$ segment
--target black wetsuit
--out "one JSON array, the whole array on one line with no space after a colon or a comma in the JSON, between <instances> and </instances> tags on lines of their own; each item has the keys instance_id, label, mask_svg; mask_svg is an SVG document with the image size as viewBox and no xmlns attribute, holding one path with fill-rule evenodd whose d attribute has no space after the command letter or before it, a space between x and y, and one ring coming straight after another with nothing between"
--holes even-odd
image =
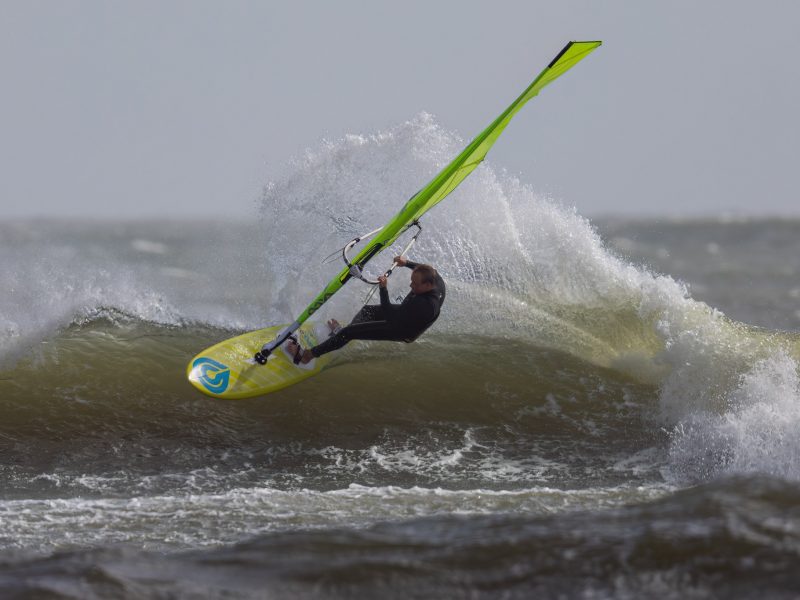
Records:
<instances>
[{"instance_id":1,"label":"black wetsuit","mask_svg":"<svg viewBox=\"0 0 800 600\"><path fill-rule=\"evenodd\" d=\"M446 288L444 280L437 274L433 289L426 293L418 295L410 292L399 305L390 303L387 288L380 288L380 305L365 305L348 325L311 350L312 354L316 357L341 348L352 340L378 340L412 342L436 321L445 298ZM408 261L405 266L412 269L418 264Z\"/></svg>"}]
</instances>

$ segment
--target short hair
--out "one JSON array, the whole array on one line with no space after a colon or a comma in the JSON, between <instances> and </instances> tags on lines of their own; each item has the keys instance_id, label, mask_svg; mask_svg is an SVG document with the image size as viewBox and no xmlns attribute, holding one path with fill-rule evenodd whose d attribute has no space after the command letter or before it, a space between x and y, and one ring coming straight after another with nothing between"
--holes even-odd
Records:
<instances>
[{"instance_id":1,"label":"short hair","mask_svg":"<svg viewBox=\"0 0 800 600\"><path fill-rule=\"evenodd\" d=\"M416 273L420 274L422 283L426 283L435 284L438 274L435 268L430 265L426 264L420 264L413 269L412 274Z\"/></svg>"}]
</instances>

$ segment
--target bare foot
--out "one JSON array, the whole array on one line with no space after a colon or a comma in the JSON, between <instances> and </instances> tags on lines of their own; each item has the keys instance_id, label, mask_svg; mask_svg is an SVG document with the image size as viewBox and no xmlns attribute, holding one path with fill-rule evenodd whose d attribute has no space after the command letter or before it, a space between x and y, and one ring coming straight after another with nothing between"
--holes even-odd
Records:
<instances>
[{"instance_id":1,"label":"bare foot","mask_svg":"<svg viewBox=\"0 0 800 600\"><path fill-rule=\"evenodd\" d=\"M341 328L341 326L339 322L335 319L330 319L327 323L327 324L330 329L331 333L335 333L337 330Z\"/></svg>"},{"instance_id":2,"label":"bare foot","mask_svg":"<svg viewBox=\"0 0 800 600\"><path fill-rule=\"evenodd\" d=\"M309 363L314 357L309 348L302 351L300 363L305 364ZM295 356L299 348L298 344L297 344L292 340L287 340L287 349L290 355Z\"/></svg>"}]
</instances>

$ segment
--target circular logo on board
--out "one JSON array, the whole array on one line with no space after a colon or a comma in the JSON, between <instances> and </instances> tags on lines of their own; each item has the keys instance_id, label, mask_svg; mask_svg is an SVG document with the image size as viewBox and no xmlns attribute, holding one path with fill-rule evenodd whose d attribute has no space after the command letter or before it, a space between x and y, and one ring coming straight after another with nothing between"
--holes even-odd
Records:
<instances>
[{"instance_id":1,"label":"circular logo on board","mask_svg":"<svg viewBox=\"0 0 800 600\"><path fill-rule=\"evenodd\" d=\"M192 363L193 373L206 389L215 394L221 394L226 390L230 382L230 368L223 364L210 358L200 357Z\"/></svg>"}]
</instances>

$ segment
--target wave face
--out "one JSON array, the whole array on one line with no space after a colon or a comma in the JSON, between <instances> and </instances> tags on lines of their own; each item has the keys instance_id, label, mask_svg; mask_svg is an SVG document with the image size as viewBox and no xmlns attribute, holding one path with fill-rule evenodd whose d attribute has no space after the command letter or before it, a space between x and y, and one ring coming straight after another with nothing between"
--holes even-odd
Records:
<instances>
[{"instance_id":1,"label":"wave face","mask_svg":"<svg viewBox=\"0 0 800 600\"><path fill-rule=\"evenodd\" d=\"M434 573L457 573L442 589L410 567L417 595L467 596L470 589L522 598L533 592L604 597L703 594L718 576L705 557L718 552L721 576L761 553L774 568L753 563L754 582L796 554L797 517L784 511L800 495L800 394L798 334L783 330L799 320L800 223L714 221L683 223L591 222L502 172L481 165L453 195L427 215L413 258L436 265L448 282L448 300L436 325L415 344L351 343L320 376L265 398L225 403L198 395L184 380L185 365L200 349L249 329L290 322L341 266L320 261L351 238L379 226L464 145L424 114L385 132L324 143L291 163L265 190L254 222L105 222L23 221L0 224L0 470L0 547L15 558L4 564L9 593L33 593L26 583L65 567L40 558L58 551L68 564L101 565L109 577L94 591L125 597L196 593L187 588L147 588L137 575L120 574L120 564L152 566L154 553L167 552L178 581L190 580L209 564L246 561L255 553L274 558L256 563L274 578L276 594L377 595L380 575L399 582L403 564L414 564L416 548L425 547ZM312 589L296 579L305 556L322 556L319 580L333 581L339 554L324 555L332 546L341 550L349 583ZM353 281L321 310L318 317L346 319L357 311L368 289ZM517 577L521 564L541 545L560 548L561 558L551 580L535 569ZM734 506L755 503L777 529L751 536L752 522L732 532L720 524L743 518ZM490 546L510 560L474 574L469 569ZM608 562L592 559L572 585L576 557L602 554L608 549ZM390 297L405 294L409 274L401 269L390 281ZM209 590L258 597L258 592L214 581ZM671 525L683 550L676 566L669 566ZM363 563L364 546L383 556L385 570ZM392 259L389 250L374 261L373 274ZM270 572L283 547L292 560ZM628 573L632 546L642 558Z\"/></svg>"}]
</instances>

